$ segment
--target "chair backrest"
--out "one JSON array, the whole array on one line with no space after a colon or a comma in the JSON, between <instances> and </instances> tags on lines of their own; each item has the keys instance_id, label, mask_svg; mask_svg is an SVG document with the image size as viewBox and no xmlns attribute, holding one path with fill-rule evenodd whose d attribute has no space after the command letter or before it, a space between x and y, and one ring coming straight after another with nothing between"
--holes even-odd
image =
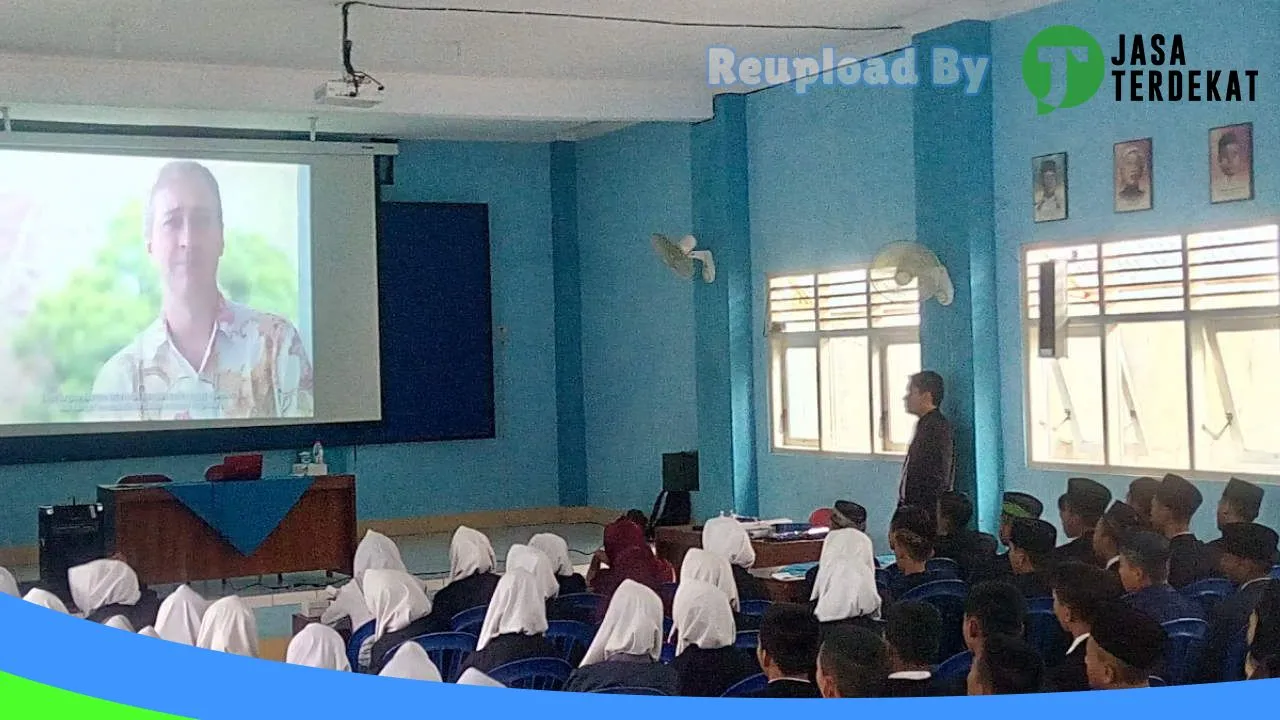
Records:
<instances>
[{"instance_id":1,"label":"chair backrest","mask_svg":"<svg viewBox=\"0 0 1280 720\"><path fill-rule=\"evenodd\" d=\"M822 507L814 510L809 517L808 523L812 526L817 527L831 527L832 508Z\"/></svg>"},{"instance_id":2,"label":"chair backrest","mask_svg":"<svg viewBox=\"0 0 1280 720\"><path fill-rule=\"evenodd\" d=\"M1206 613L1206 617L1211 616L1216 608L1217 604L1227 597L1231 596L1236 590L1235 585L1225 578L1208 578L1190 584L1184 587L1180 591L1184 597L1196 601Z\"/></svg>"},{"instance_id":3,"label":"chair backrest","mask_svg":"<svg viewBox=\"0 0 1280 720\"><path fill-rule=\"evenodd\" d=\"M1270 574L1271 579L1280 579L1280 565L1276 565L1271 568Z\"/></svg>"},{"instance_id":4,"label":"chair backrest","mask_svg":"<svg viewBox=\"0 0 1280 720\"><path fill-rule=\"evenodd\" d=\"M660 663L665 664L670 664L676 656L676 646L673 644L664 642L660 655Z\"/></svg>"},{"instance_id":5,"label":"chair backrest","mask_svg":"<svg viewBox=\"0 0 1280 720\"><path fill-rule=\"evenodd\" d=\"M560 596L557 601L558 605L574 608L583 611L588 617L597 618L602 617L609 601L605 596L589 593L578 593Z\"/></svg>"},{"instance_id":6,"label":"chair backrest","mask_svg":"<svg viewBox=\"0 0 1280 720\"><path fill-rule=\"evenodd\" d=\"M644 696L667 696L667 694L655 688L643 687L610 687L590 691L595 694L639 695Z\"/></svg>"},{"instance_id":7,"label":"chair backrest","mask_svg":"<svg viewBox=\"0 0 1280 720\"><path fill-rule=\"evenodd\" d=\"M759 635L758 631L743 631L736 634L735 647L741 649L749 649L753 650L757 648L759 644Z\"/></svg>"},{"instance_id":8,"label":"chair backrest","mask_svg":"<svg viewBox=\"0 0 1280 720\"><path fill-rule=\"evenodd\" d=\"M444 682L456 682L461 673L462 664L468 655L476 650L477 637L466 633L454 632L440 632L415 637L410 640L421 646L440 672ZM387 659L399 646L388 651Z\"/></svg>"},{"instance_id":9,"label":"chair backrest","mask_svg":"<svg viewBox=\"0 0 1280 720\"><path fill-rule=\"evenodd\" d=\"M572 670L569 664L560 658L533 658L507 663L496 668L488 673L491 678L509 688L558 691L562 689Z\"/></svg>"},{"instance_id":10,"label":"chair backrest","mask_svg":"<svg viewBox=\"0 0 1280 720\"><path fill-rule=\"evenodd\" d=\"M1247 625L1232 635L1228 643L1222 660L1221 681L1236 681L1245 679L1245 662L1248 650L1247 633Z\"/></svg>"},{"instance_id":11,"label":"chair backrest","mask_svg":"<svg viewBox=\"0 0 1280 720\"><path fill-rule=\"evenodd\" d=\"M478 636L482 627L485 616L487 612L487 606L478 606L463 611L454 615L451 621L451 629L455 632L459 632L466 633Z\"/></svg>"},{"instance_id":12,"label":"chair backrest","mask_svg":"<svg viewBox=\"0 0 1280 720\"><path fill-rule=\"evenodd\" d=\"M1027 605L1028 611L1044 611L1053 612L1053 595L1045 596L1027 599Z\"/></svg>"},{"instance_id":13,"label":"chair backrest","mask_svg":"<svg viewBox=\"0 0 1280 720\"><path fill-rule=\"evenodd\" d=\"M1050 610L1034 610L1027 613L1024 619L1026 641L1033 646L1045 660L1047 665L1052 666L1065 657L1066 651L1069 646L1070 639L1062 627L1054 613Z\"/></svg>"},{"instance_id":14,"label":"chair backrest","mask_svg":"<svg viewBox=\"0 0 1280 720\"><path fill-rule=\"evenodd\" d=\"M899 601L921 601L932 605L939 613L942 623L938 659L947 658L966 649L964 645L963 634L964 608L967 595L967 585L961 580L937 580L922 584L904 593Z\"/></svg>"},{"instance_id":15,"label":"chair backrest","mask_svg":"<svg viewBox=\"0 0 1280 720\"><path fill-rule=\"evenodd\" d=\"M556 649L560 657L573 667L577 667L582 660L595 636L596 629L588 624L576 621L559 620L549 622L545 637Z\"/></svg>"},{"instance_id":16,"label":"chair backrest","mask_svg":"<svg viewBox=\"0 0 1280 720\"><path fill-rule=\"evenodd\" d=\"M953 680L967 676L970 670L973 659L972 653L966 650L951 656L940 664L934 673L936 678L944 681Z\"/></svg>"},{"instance_id":17,"label":"chair backrest","mask_svg":"<svg viewBox=\"0 0 1280 720\"><path fill-rule=\"evenodd\" d=\"M954 560L950 558L932 558L926 562L926 570L939 574L940 578L950 578L959 579L961 576L961 570L959 564Z\"/></svg>"},{"instance_id":18,"label":"chair backrest","mask_svg":"<svg viewBox=\"0 0 1280 720\"><path fill-rule=\"evenodd\" d=\"M774 602L767 600L742 600L740 603L740 613L744 615L757 616L762 616Z\"/></svg>"},{"instance_id":19,"label":"chair backrest","mask_svg":"<svg viewBox=\"0 0 1280 720\"><path fill-rule=\"evenodd\" d=\"M117 481L116 485L129 485L152 484L169 483L173 480L168 476L163 474L134 474L120 477Z\"/></svg>"},{"instance_id":20,"label":"chair backrest","mask_svg":"<svg viewBox=\"0 0 1280 720\"><path fill-rule=\"evenodd\" d=\"M762 673L760 673L746 678L736 683L725 691L721 697L749 697L759 692L768 686L768 678Z\"/></svg>"},{"instance_id":21,"label":"chair backrest","mask_svg":"<svg viewBox=\"0 0 1280 720\"><path fill-rule=\"evenodd\" d=\"M1197 667L1208 629L1208 622L1194 618L1183 618L1161 623L1167 635L1163 652L1161 678L1169 685L1183 684L1189 680L1193 668Z\"/></svg>"},{"instance_id":22,"label":"chair backrest","mask_svg":"<svg viewBox=\"0 0 1280 720\"><path fill-rule=\"evenodd\" d=\"M371 620L365 623L358 628L354 629L349 639L347 646L347 655L351 668L357 672L361 669L359 661L360 651L364 642L373 635L375 628L375 622Z\"/></svg>"},{"instance_id":23,"label":"chair backrest","mask_svg":"<svg viewBox=\"0 0 1280 720\"><path fill-rule=\"evenodd\" d=\"M941 579L924 583L903 594L899 601L927 601L930 597L941 596L957 597L963 599L967 597L968 589L965 582L957 579Z\"/></svg>"}]
</instances>

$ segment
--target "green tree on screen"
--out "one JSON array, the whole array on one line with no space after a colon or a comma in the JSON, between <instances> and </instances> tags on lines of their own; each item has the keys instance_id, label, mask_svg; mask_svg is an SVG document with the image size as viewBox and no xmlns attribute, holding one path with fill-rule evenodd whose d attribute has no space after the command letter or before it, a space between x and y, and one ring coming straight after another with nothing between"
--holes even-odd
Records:
<instances>
[{"instance_id":1,"label":"green tree on screen","mask_svg":"<svg viewBox=\"0 0 1280 720\"><path fill-rule=\"evenodd\" d=\"M38 380L23 413L25 422L45 422L76 419L45 398L89 395L100 367L158 316L161 299L161 283L142 240L142 204L134 202L123 209L110 224L107 242L90 263L74 272L63 287L38 297L35 308L15 334L14 352ZM296 324L298 312L296 269L283 252L269 244L260 234L228 230L219 270L219 284L230 300L285 317Z\"/></svg>"}]
</instances>

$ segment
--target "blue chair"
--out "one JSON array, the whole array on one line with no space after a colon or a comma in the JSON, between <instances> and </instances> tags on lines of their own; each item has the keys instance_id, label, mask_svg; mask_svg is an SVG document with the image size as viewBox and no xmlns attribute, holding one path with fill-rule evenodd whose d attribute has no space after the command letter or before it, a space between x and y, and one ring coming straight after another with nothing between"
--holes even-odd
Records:
<instances>
[{"instance_id":1,"label":"blue chair","mask_svg":"<svg viewBox=\"0 0 1280 720\"><path fill-rule=\"evenodd\" d=\"M572 670L568 663L558 658L533 658L506 663L488 673L491 678L509 688L559 691L563 688Z\"/></svg>"},{"instance_id":2,"label":"blue chair","mask_svg":"<svg viewBox=\"0 0 1280 720\"><path fill-rule=\"evenodd\" d=\"M602 616L608 601L604 596L592 593L576 593L559 597L557 603L561 606L565 606L581 610L597 620Z\"/></svg>"},{"instance_id":3,"label":"blue chair","mask_svg":"<svg viewBox=\"0 0 1280 720\"><path fill-rule=\"evenodd\" d=\"M444 682L451 683L456 682L461 673L462 664L467 656L476 650L477 636L456 632L442 632L419 636L410 640L421 646L438 669ZM398 647L389 651L383 659L387 659Z\"/></svg>"},{"instance_id":4,"label":"blue chair","mask_svg":"<svg viewBox=\"0 0 1280 720\"><path fill-rule=\"evenodd\" d=\"M357 672L361 670L359 662L360 651L363 643L371 637L375 629L375 622L370 620L354 630L351 635L347 645L347 654L348 660L352 669Z\"/></svg>"},{"instance_id":5,"label":"blue chair","mask_svg":"<svg viewBox=\"0 0 1280 720\"><path fill-rule=\"evenodd\" d=\"M935 607L942 621L942 630L939 647L939 658L948 658L965 650L963 635L964 607L968 591L967 585L963 581L951 579L931 581L918 586L902 594L898 601L918 601L925 602Z\"/></svg>"},{"instance_id":6,"label":"blue chair","mask_svg":"<svg viewBox=\"0 0 1280 720\"><path fill-rule=\"evenodd\" d=\"M1046 666L1052 667L1065 658L1070 640L1052 611L1035 610L1027 613L1024 620L1025 636L1028 643L1034 647L1045 661Z\"/></svg>"},{"instance_id":7,"label":"blue chair","mask_svg":"<svg viewBox=\"0 0 1280 720\"><path fill-rule=\"evenodd\" d=\"M477 606L461 612L453 616L451 620L451 629L455 632L460 632L469 634L479 636L487 611L487 606Z\"/></svg>"},{"instance_id":8,"label":"blue chair","mask_svg":"<svg viewBox=\"0 0 1280 720\"><path fill-rule=\"evenodd\" d=\"M1042 611L1053 612L1053 596L1046 596L1027 599L1028 612L1033 612Z\"/></svg>"},{"instance_id":9,"label":"blue chair","mask_svg":"<svg viewBox=\"0 0 1280 720\"><path fill-rule=\"evenodd\" d=\"M1241 628L1231 639L1224 653L1221 669L1221 681L1236 681L1245 679L1245 663L1248 650L1247 633L1247 626Z\"/></svg>"},{"instance_id":10,"label":"blue chair","mask_svg":"<svg viewBox=\"0 0 1280 720\"><path fill-rule=\"evenodd\" d=\"M930 572L938 574L940 578L955 579L961 579L961 570L959 564L954 560L950 558L932 558L926 562L926 569Z\"/></svg>"},{"instance_id":11,"label":"blue chair","mask_svg":"<svg viewBox=\"0 0 1280 720\"><path fill-rule=\"evenodd\" d=\"M763 616L773 603L768 600L745 600L740 602L740 612L743 615L756 616Z\"/></svg>"},{"instance_id":12,"label":"blue chair","mask_svg":"<svg viewBox=\"0 0 1280 720\"><path fill-rule=\"evenodd\" d=\"M597 694L639 695L644 696L667 696L667 694L654 688L638 687L611 687L591 691L592 693Z\"/></svg>"},{"instance_id":13,"label":"blue chair","mask_svg":"<svg viewBox=\"0 0 1280 720\"><path fill-rule=\"evenodd\" d=\"M766 676L761 673L746 678L738 682L726 690L721 697L740 698L752 696L766 688L768 684L768 680Z\"/></svg>"},{"instance_id":14,"label":"blue chair","mask_svg":"<svg viewBox=\"0 0 1280 720\"><path fill-rule=\"evenodd\" d=\"M1166 622L1161 625L1167 636L1163 653L1163 669L1160 676L1168 685L1176 685L1188 682L1193 671L1197 666L1208 629L1208 622L1194 618L1185 618Z\"/></svg>"},{"instance_id":15,"label":"blue chair","mask_svg":"<svg viewBox=\"0 0 1280 720\"><path fill-rule=\"evenodd\" d=\"M950 657L939 665L934 674L937 679L943 681L949 681L966 677L970 670L973 659L973 654L967 650Z\"/></svg>"},{"instance_id":16,"label":"blue chair","mask_svg":"<svg viewBox=\"0 0 1280 720\"><path fill-rule=\"evenodd\" d=\"M660 655L660 664L669 664L676 658L676 647L674 644L664 643Z\"/></svg>"},{"instance_id":17,"label":"blue chair","mask_svg":"<svg viewBox=\"0 0 1280 720\"><path fill-rule=\"evenodd\" d=\"M1154 676L1149 676L1149 686L1154 688L1157 687L1164 687L1168 684L1161 678L1153 675Z\"/></svg>"},{"instance_id":18,"label":"blue chair","mask_svg":"<svg viewBox=\"0 0 1280 720\"><path fill-rule=\"evenodd\" d=\"M664 606L669 607L673 601L675 593L678 587L678 583L672 582L668 583L665 583L659 586L658 593L659 597L663 600Z\"/></svg>"},{"instance_id":19,"label":"blue chair","mask_svg":"<svg viewBox=\"0 0 1280 720\"><path fill-rule=\"evenodd\" d=\"M1273 579L1280 579L1280 565L1276 565L1271 569L1270 576Z\"/></svg>"},{"instance_id":20,"label":"blue chair","mask_svg":"<svg viewBox=\"0 0 1280 720\"><path fill-rule=\"evenodd\" d=\"M759 635L758 631L745 631L737 633L735 641L735 648L754 650L759 646Z\"/></svg>"},{"instance_id":21,"label":"blue chair","mask_svg":"<svg viewBox=\"0 0 1280 720\"><path fill-rule=\"evenodd\" d=\"M1189 584L1180 590L1184 597L1198 602L1206 613L1206 617L1211 616L1218 603L1234 594L1236 590L1235 585L1225 578L1208 578Z\"/></svg>"},{"instance_id":22,"label":"blue chair","mask_svg":"<svg viewBox=\"0 0 1280 720\"><path fill-rule=\"evenodd\" d=\"M556 649L560 657L573 667L577 667L585 655L596 633L596 629L584 623L575 621L550 621L545 636Z\"/></svg>"}]
</instances>

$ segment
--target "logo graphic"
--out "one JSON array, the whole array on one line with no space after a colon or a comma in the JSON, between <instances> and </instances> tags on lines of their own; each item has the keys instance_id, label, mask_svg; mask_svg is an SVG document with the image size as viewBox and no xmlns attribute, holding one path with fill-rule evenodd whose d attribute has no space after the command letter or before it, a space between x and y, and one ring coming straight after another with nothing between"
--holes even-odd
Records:
<instances>
[{"instance_id":1,"label":"logo graphic","mask_svg":"<svg viewBox=\"0 0 1280 720\"><path fill-rule=\"evenodd\" d=\"M1037 108L1039 114L1044 115L1056 110L1079 106L1094 97L1104 80L1106 60L1099 43L1087 32L1075 26L1060 25L1045 28L1032 39L1023 55L1022 64L1023 79L1029 91L1038 99Z\"/></svg>"}]
</instances>

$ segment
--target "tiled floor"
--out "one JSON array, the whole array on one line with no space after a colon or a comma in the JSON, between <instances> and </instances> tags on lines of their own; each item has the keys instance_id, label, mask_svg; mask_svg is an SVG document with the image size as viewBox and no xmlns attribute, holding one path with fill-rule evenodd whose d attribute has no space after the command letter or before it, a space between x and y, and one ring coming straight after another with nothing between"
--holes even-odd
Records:
<instances>
[{"instance_id":1,"label":"tiled floor","mask_svg":"<svg viewBox=\"0 0 1280 720\"><path fill-rule=\"evenodd\" d=\"M325 586L345 582L345 578L327 578L324 573L286 573L281 583L276 576L232 579L224 583L220 581L194 582L191 587L209 600L237 593L254 609L258 624L262 657L282 659L292 628L292 615L303 610L306 604L323 600ZM594 524L571 524L498 528L484 531L492 540L500 569L512 544L526 543L533 534L547 532L559 534L569 544L571 560L584 572L592 554L602 543L603 526ZM449 570L449 549L451 532L426 535L394 537L409 572L427 580L426 588L429 595L443 587ZM38 566L10 567L20 583L37 581L39 577ZM163 597L177 586L169 585L155 588Z\"/></svg>"}]
</instances>

